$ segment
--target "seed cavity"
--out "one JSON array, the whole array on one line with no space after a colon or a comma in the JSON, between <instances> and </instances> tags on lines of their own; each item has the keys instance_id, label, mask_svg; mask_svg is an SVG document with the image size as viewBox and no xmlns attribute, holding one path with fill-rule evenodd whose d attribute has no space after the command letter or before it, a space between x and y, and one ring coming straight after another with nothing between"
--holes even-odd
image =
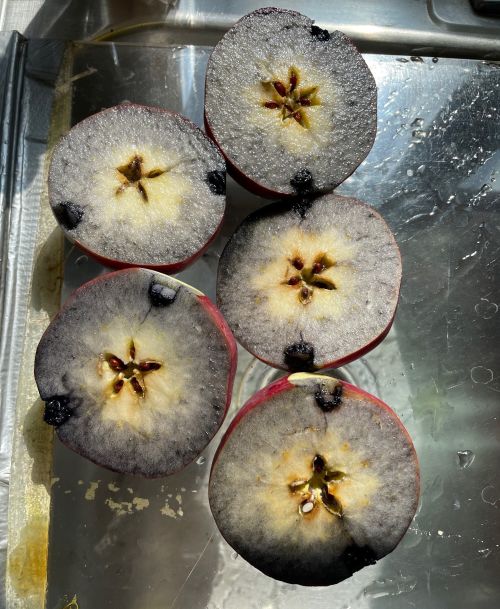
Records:
<instances>
[{"instance_id":1,"label":"seed cavity","mask_svg":"<svg viewBox=\"0 0 500 609\"><path fill-rule=\"evenodd\" d=\"M312 300L315 289L328 290L336 290L336 285L332 280L322 275L323 272L336 264L327 254L321 253L316 256L311 266L306 266L303 259L299 256L289 260L289 264L300 273L294 274L283 282L287 285L299 288L298 297L300 302L305 305L309 304Z\"/></svg>"},{"instance_id":2,"label":"seed cavity","mask_svg":"<svg viewBox=\"0 0 500 609\"><path fill-rule=\"evenodd\" d=\"M73 202L63 202L54 207L54 214L59 223L67 230L74 230L80 223L84 215L84 211L82 207Z\"/></svg>"},{"instance_id":3,"label":"seed cavity","mask_svg":"<svg viewBox=\"0 0 500 609\"><path fill-rule=\"evenodd\" d=\"M261 83L265 91L271 98L263 101L263 107L272 110L278 110L282 123L291 119L295 120L299 125L306 129L310 127L310 121L305 109L312 106L321 104L317 94L320 87L314 86L300 87L300 72L296 67L291 66L288 71L288 77L285 81L279 80L266 80Z\"/></svg>"},{"instance_id":4,"label":"seed cavity","mask_svg":"<svg viewBox=\"0 0 500 609\"><path fill-rule=\"evenodd\" d=\"M302 340L284 348L284 362L288 369L292 371L311 371L315 370L314 361L315 354L313 345Z\"/></svg>"},{"instance_id":5,"label":"seed cavity","mask_svg":"<svg viewBox=\"0 0 500 609\"><path fill-rule=\"evenodd\" d=\"M148 293L151 302L153 306L158 307L165 307L172 304L175 300L177 295L177 291L167 286L163 285L159 283L151 282Z\"/></svg>"},{"instance_id":6,"label":"seed cavity","mask_svg":"<svg viewBox=\"0 0 500 609\"><path fill-rule=\"evenodd\" d=\"M219 170L215 170L207 173L206 180L212 193L218 195L224 195L226 192L226 172Z\"/></svg>"},{"instance_id":7,"label":"seed cavity","mask_svg":"<svg viewBox=\"0 0 500 609\"><path fill-rule=\"evenodd\" d=\"M328 30L322 29L315 25L312 25L310 30L313 37L322 42L324 42L330 40L331 36Z\"/></svg>"},{"instance_id":8,"label":"seed cavity","mask_svg":"<svg viewBox=\"0 0 500 609\"><path fill-rule=\"evenodd\" d=\"M336 408L342 403L342 399L343 387L341 382L338 383L331 392L328 392L326 388L322 384L317 390L314 395L317 405L325 412L330 412Z\"/></svg>"},{"instance_id":9,"label":"seed cavity","mask_svg":"<svg viewBox=\"0 0 500 609\"><path fill-rule=\"evenodd\" d=\"M105 362L111 371L116 374L110 384L112 397L120 394L126 383L128 383L137 396L141 398L145 397L146 391L145 376L149 373L158 370L162 367L162 363L152 360L136 360L136 348L133 340L131 340L128 347L129 357L129 361L126 363L114 354L107 352L100 355L100 370Z\"/></svg>"},{"instance_id":10,"label":"seed cavity","mask_svg":"<svg viewBox=\"0 0 500 609\"><path fill-rule=\"evenodd\" d=\"M318 454L314 456L311 465L312 473L309 479L305 480L301 479L294 481L288 485L289 491L294 495L298 495L301 499L299 506L299 514L304 515L310 514L316 508L321 506L331 514L341 518L343 515L343 510L340 501L336 498L335 493L337 486L347 476L344 472L328 466L324 457Z\"/></svg>"},{"instance_id":11,"label":"seed cavity","mask_svg":"<svg viewBox=\"0 0 500 609\"><path fill-rule=\"evenodd\" d=\"M68 397L59 395L60 396L54 396L46 400L43 418L46 423L55 427L58 427L65 423L72 416L73 412L69 405L70 401Z\"/></svg>"},{"instance_id":12,"label":"seed cavity","mask_svg":"<svg viewBox=\"0 0 500 609\"><path fill-rule=\"evenodd\" d=\"M149 202L149 199L145 183L143 183L143 179L154 179L164 174L166 170L158 168L145 172L143 165L143 159L140 155L135 154L128 163L116 168L120 185L116 191L117 196L127 189L131 187L135 188L145 203Z\"/></svg>"}]
</instances>

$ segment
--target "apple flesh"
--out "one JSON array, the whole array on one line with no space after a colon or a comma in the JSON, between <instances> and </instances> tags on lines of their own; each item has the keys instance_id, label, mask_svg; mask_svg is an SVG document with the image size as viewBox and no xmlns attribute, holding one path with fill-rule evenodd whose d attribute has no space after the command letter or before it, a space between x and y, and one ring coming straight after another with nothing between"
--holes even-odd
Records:
<instances>
[{"instance_id":1,"label":"apple flesh","mask_svg":"<svg viewBox=\"0 0 500 609\"><path fill-rule=\"evenodd\" d=\"M289 583L312 586L323 586L339 583L363 567L373 564L395 548L407 529L416 511L419 495L419 470L417 458L410 436L394 412L380 400L349 384L326 376L298 373L279 380L254 395L233 420L222 440L213 462L209 486L210 507L222 535L240 556L267 575Z\"/></svg>"}]
</instances>

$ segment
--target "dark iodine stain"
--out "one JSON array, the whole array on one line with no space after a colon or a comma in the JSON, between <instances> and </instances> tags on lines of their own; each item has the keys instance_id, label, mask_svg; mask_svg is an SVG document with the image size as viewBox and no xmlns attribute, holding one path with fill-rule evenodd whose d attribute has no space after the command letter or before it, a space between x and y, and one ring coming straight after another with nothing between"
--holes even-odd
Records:
<instances>
[{"instance_id":1,"label":"dark iodine stain","mask_svg":"<svg viewBox=\"0 0 500 609\"><path fill-rule=\"evenodd\" d=\"M226 192L226 175L224 171L216 170L207 173L206 180L212 193L219 195L224 195Z\"/></svg>"},{"instance_id":2,"label":"dark iodine stain","mask_svg":"<svg viewBox=\"0 0 500 609\"><path fill-rule=\"evenodd\" d=\"M311 35L321 42L324 42L330 40L330 34L328 30L322 29L315 25L311 25Z\"/></svg>"},{"instance_id":3,"label":"dark iodine stain","mask_svg":"<svg viewBox=\"0 0 500 609\"><path fill-rule=\"evenodd\" d=\"M81 206L73 202L67 201L58 204L54 209L54 213L59 223L67 230L72 230L76 228L82 220L84 213L84 211Z\"/></svg>"},{"instance_id":4,"label":"dark iodine stain","mask_svg":"<svg viewBox=\"0 0 500 609\"><path fill-rule=\"evenodd\" d=\"M313 345L302 340L301 341L288 346L284 350L284 362L288 369L292 371L311 371L315 369L314 362L315 353Z\"/></svg>"},{"instance_id":5,"label":"dark iodine stain","mask_svg":"<svg viewBox=\"0 0 500 609\"><path fill-rule=\"evenodd\" d=\"M343 388L341 383L338 383L333 390L334 391L328 392L324 386L320 386L318 390L315 393L315 399L318 406L325 412L329 412L340 405L342 401L342 396Z\"/></svg>"},{"instance_id":6,"label":"dark iodine stain","mask_svg":"<svg viewBox=\"0 0 500 609\"><path fill-rule=\"evenodd\" d=\"M313 185L314 181L312 173L306 168L302 168L292 178L290 181L292 188L299 194L305 194L310 193L313 189Z\"/></svg>"},{"instance_id":7,"label":"dark iodine stain","mask_svg":"<svg viewBox=\"0 0 500 609\"><path fill-rule=\"evenodd\" d=\"M340 559L352 573L353 573L367 566L375 564L377 560L377 556L371 547L367 545L363 546L360 546L353 542L352 544L347 547L341 555Z\"/></svg>"},{"instance_id":8,"label":"dark iodine stain","mask_svg":"<svg viewBox=\"0 0 500 609\"><path fill-rule=\"evenodd\" d=\"M65 423L72 415L73 411L69 405L71 400L66 396L54 396L46 400L44 414L43 418L45 422L56 427L58 427Z\"/></svg>"},{"instance_id":9,"label":"dark iodine stain","mask_svg":"<svg viewBox=\"0 0 500 609\"><path fill-rule=\"evenodd\" d=\"M151 282L149 289L149 297L151 302L153 306L158 307L165 307L172 304L175 300L177 295L177 291L167 286L163 285L159 283Z\"/></svg>"}]
</instances>

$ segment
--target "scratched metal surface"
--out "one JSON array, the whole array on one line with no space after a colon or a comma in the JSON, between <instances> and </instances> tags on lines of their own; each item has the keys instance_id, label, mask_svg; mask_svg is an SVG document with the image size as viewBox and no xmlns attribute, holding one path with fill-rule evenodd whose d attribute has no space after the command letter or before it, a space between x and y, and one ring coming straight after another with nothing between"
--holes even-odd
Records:
<instances>
[{"instance_id":1,"label":"scratched metal surface","mask_svg":"<svg viewBox=\"0 0 500 609\"><path fill-rule=\"evenodd\" d=\"M382 211L395 233L403 255L404 275L400 305L393 330L379 347L362 359L338 371L388 402L404 420L415 442L422 466L422 496L420 509L405 538L390 556L331 589L307 589L278 583L260 574L232 551L219 535L209 512L206 493L210 463L217 438L198 461L167 480L147 481L108 472L84 460L56 443L54 457L53 506L49 556L48 609L60 608L76 594L81 609L92 607L222 609L340 609L357 608L495 609L500 603L498 517L500 490L498 471L497 415L500 392L498 287L499 269L500 69L492 64L476 61L367 55L379 87L378 136L368 159L338 191L364 199ZM96 110L125 100L156 104L177 110L201 124L204 73L210 49L203 47L142 48L116 44L75 46L73 123ZM222 235L202 259L180 275L213 298L215 272L221 247L236 225L248 212L264 203L230 182L228 189L229 214ZM248 396L278 374L241 351L231 416ZM68 246L64 294L105 269Z\"/></svg>"}]
</instances>

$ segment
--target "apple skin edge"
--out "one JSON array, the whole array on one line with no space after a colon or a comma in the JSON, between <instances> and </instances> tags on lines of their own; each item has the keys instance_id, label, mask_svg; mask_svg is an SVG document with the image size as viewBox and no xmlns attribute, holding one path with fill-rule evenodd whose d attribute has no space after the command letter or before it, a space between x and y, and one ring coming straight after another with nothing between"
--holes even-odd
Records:
<instances>
[{"instance_id":1,"label":"apple skin edge","mask_svg":"<svg viewBox=\"0 0 500 609\"><path fill-rule=\"evenodd\" d=\"M210 316L223 335L229 351L230 363L227 384L227 389L225 409L219 425L214 434L214 437L222 425L227 415L227 412L231 403L233 386L237 365L237 347L236 342L232 333L224 318L213 302L206 295L196 295L200 303ZM60 309L52 319L51 322L58 318L67 307L71 305L79 293L83 291L91 285L99 281L104 277L122 273L128 269L120 269L99 276L87 282L72 292ZM111 471L115 471L124 473L109 467L105 467L88 457L84 457L99 467ZM148 476L142 475L139 477L151 479L164 477L163 474ZM72 447L67 445L60 437L59 440L68 449L73 451ZM177 471L181 471L191 463L187 463ZM48 327L42 336L41 341L48 330ZM212 438L207 444L214 439ZM58 430L54 430L56 434Z\"/></svg>"},{"instance_id":2,"label":"apple skin edge","mask_svg":"<svg viewBox=\"0 0 500 609\"><path fill-rule=\"evenodd\" d=\"M255 393L243 406L231 422L223 436L216 451L212 462L209 480L209 487L211 478L219 456L231 434L245 416L247 414L273 396L282 392L291 390L297 386L293 382L293 373L286 376L273 382ZM345 381L340 381L343 388L353 393L358 394L360 398L367 398L378 405L382 409L388 412L394 420L406 438L411 449L416 466L416 475L415 484L416 504L417 506L420 498L420 469L417 454L411 437L408 431L396 413L384 402L375 396ZM407 531L407 528L403 533L394 547L395 549ZM312 377L316 376L322 377L313 373L306 373Z\"/></svg>"},{"instance_id":3,"label":"apple skin edge","mask_svg":"<svg viewBox=\"0 0 500 609\"><path fill-rule=\"evenodd\" d=\"M233 386L237 365L237 346L236 341L224 317L214 303L206 295L197 296L200 302L224 336L229 351L230 359L230 368L227 381L226 402L224 414L218 429L223 423L232 400L232 394Z\"/></svg>"},{"instance_id":4,"label":"apple skin edge","mask_svg":"<svg viewBox=\"0 0 500 609\"><path fill-rule=\"evenodd\" d=\"M380 334L371 341L356 351L342 358L328 362L321 366L316 368L312 371L303 371L306 372L320 372L323 370L333 368L338 368L347 364L363 356L379 345L386 337L392 327L396 314L396 310L392 318L382 333ZM284 365L268 361L253 352L240 339L240 342L245 349L249 351L252 355L264 363L272 367L290 372L300 372L300 370L291 371Z\"/></svg>"},{"instance_id":5,"label":"apple skin edge","mask_svg":"<svg viewBox=\"0 0 500 609\"><path fill-rule=\"evenodd\" d=\"M133 263L106 257L90 249L77 240L72 238L67 232L62 229L66 238L83 252L91 257L102 265L119 270L123 270L131 268L143 268L155 271L169 275L175 274L180 272L192 264L204 254L220 233L225 217L224 213L218 226L207 242L196 252L186 259L178 262L153 265L138 263Z\"/></svg>"}]
</instances>

